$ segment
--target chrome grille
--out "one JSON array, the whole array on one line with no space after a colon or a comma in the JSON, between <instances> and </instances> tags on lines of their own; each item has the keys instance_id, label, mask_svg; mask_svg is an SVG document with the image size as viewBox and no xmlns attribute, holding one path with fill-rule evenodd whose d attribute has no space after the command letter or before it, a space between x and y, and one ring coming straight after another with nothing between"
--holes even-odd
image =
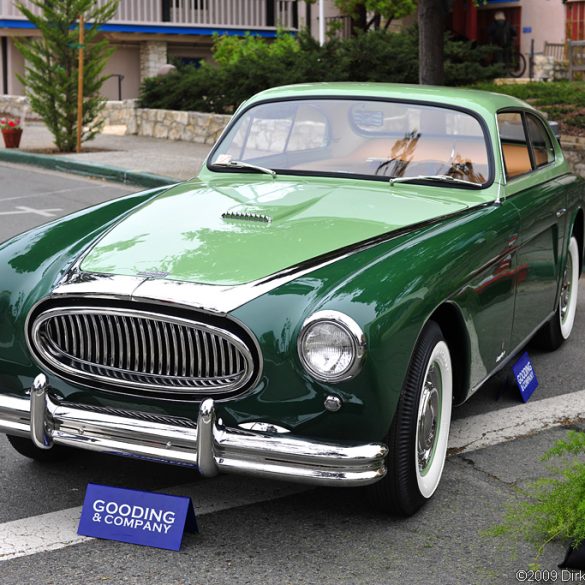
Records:
<instances>
[{"instance_id":1,"label":"chrome grille","mask_svg":"<svg viewBox=\"0 0 585 585\"><path fill-rule=\"evenodd\" d=\"M69 306L47 310L34 319L30 332L32 349L52 369L61 375L110 384L121 389L130 387L146 392L168 392L180 395L194 394L204 396L231 393L244 387L254 375L254 362L251 351L241 339L229 330L194 320L151 312L121 308Z\"/></svg>"}]
</instances>

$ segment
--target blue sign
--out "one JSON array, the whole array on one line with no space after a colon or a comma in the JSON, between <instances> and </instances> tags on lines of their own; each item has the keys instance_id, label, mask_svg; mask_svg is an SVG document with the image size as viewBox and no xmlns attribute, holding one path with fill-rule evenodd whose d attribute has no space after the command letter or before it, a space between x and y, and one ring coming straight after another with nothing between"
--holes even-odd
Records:
<instances>
[{"instance_id":1,"label":"blue sign","mask_svg":"<svg viewBox=\"0 0 585 585\"><path fill-rule=\"evenodd\" d=\"M184 532L198 532L197 525L191 498L105 486L90 483L87 488L78 531L80 535L88 536L179 551Z\"/></svg>"},{"instance_id":2,"label":"blue sign","mask_svg":"<svg viewBox=\"0 0 585 585\"><path fill-rule=\"evenodd\" d=\"M532 27L530 26L526 26L522 28L522 32L525 33L532 33Z\"/></svg>"},{"instance_id":3,"label":"blue sign","mask_svg":"<svg viewBox=\"0 0 585 585\"><path fill-rule=\"evenodd\" d=\"M534 369L527 352L526 351L512 367L523 401L527 402L538 386L538 381Z\"/></svg>"}]
</instances>

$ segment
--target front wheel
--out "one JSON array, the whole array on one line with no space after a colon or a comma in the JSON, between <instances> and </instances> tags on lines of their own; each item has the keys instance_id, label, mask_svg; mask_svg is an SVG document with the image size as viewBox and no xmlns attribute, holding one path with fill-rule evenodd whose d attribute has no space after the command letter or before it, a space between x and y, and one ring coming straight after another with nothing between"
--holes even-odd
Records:
<instances>
[{"instance_id":1,"label":"front wheel","mask_svg":"<svg viewBox=\"0 0 585 585\"><path fill-rule=\"evenodd\" d=\"M388 473L384 479L369 487L371 501L375 506L395 515L410 516L431 498L439 485L446 457L450 424L453 392L453 378L451 356L446 342L438 325L430 321L423 330L412 357L404 386L388 437L389 452L387 461Z\"/></svg>"},{"instance_id":2,"label":"front wheel","mask_svg":"<svg viewBox=\"0 0 585 585\"><path fill-rule=\"evenodd\" d=\"M578 297L579 265L579 249L577 239L572 235L569 245L564 269L562 274L559 300L555 314L541 329L535 338L536 345L541 348L550 351L557 349L571 334L575 319Z\"/></svg>"}]
</instances>

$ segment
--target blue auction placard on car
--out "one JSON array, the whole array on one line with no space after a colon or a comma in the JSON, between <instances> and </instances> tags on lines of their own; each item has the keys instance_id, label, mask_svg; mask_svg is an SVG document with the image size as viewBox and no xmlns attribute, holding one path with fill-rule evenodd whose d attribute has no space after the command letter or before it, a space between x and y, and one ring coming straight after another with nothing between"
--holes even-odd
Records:
<instances>
[{"instance_id":1,"label":"blue auction placard on car","mask_svg":"<svg viewBox=\"0 0 585 585\"><path fill-rule=\"evenodd\" d=\"M512 367L523 401L527 402L538 386L538 381L534 369L527 352L526 351Z\"/></svg>"},{"instance_id":2,"label":"blue auction placard on car","mask_svg":"<svg viewBox=\"0 0 585 585\"><path fill-rule=\"evenodd\" d=\"M198 532L193 506L190 498L93 484L88 484L77 534L179 551L184 532Z\"/></svg>"}]
</instances>

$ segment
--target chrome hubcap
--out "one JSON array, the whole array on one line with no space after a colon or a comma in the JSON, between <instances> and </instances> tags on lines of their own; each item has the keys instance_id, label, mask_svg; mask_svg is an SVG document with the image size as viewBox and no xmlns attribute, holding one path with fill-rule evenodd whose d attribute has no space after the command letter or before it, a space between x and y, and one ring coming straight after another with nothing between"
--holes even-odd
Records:
<instances>
[{"instance_id":1,"label":"chrome hubcap","mask_svg":"<svg viewBox=\"0 0 585 585\"><path fill-rule=\"evenodd\" d=\"M560 300L560 310L561 322L565 322L567 314L569 310L570 301L572 289L572 258L570 252L567 261L567 265L564 271L561 289Z\"/></svg>"},{"instance_id":2,"label":"chrome hubcap","mask_svg":"<svg viewBox=\"0 0 585 585\"><path fill-rule=\"evenodd\" d=\"M431 465L435 449L440 417L441 387L441 379L439 370L435 363L429 369L421 394L419 413L417 424L418 428L418 440L417 449L419 470L422 476L426 472Z\"/></svg>"}]
</instances>

